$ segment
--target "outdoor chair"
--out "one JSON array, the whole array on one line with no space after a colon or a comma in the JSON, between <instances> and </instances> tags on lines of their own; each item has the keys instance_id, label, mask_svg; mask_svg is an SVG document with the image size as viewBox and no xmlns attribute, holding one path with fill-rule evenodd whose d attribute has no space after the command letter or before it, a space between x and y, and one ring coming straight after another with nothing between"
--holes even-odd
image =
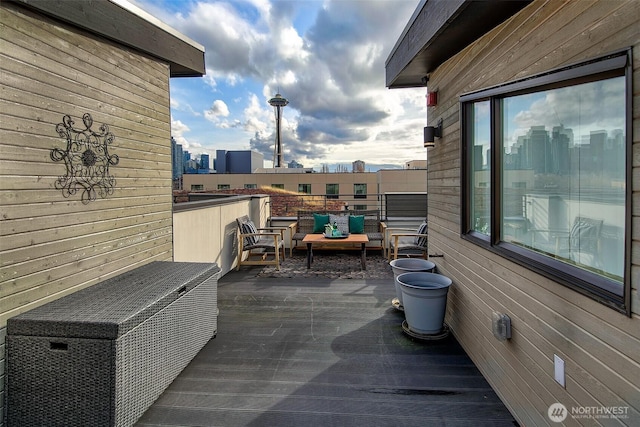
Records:
<instances>
[{"instance_id":1,"label":"outdoor chair","mask_svg":"<svg viewBox=\"0 0 640 427\"><path fill-rule=\"evenodd\" d=\"M280 269L280 262L285 260L284 227L277 227L257 228L248 216L243 216L236 219L238 227L238 258L236 270L240 270L241 265L275 265L278 270ZM244 259L244 252L248 252L247 257Z\"/></svg>"},{"instance_id":2,"label":"outdoor chair","mask_svg":"<svg viewBox=\"0 0 640 427\"><path fill-rule=\"evenodd\" d=\"M600 249L601 232L604 221L580 216L576 216L569 231L557 230L548 230L534 229L529 231L536 233L544 233L548 235L548 240L553 246L548 249L554 256L563 259L570 260L576 263L596 268L600 267L602 255ZM534 247L539 248L545 246L534 241Z\"/></svg>"},{"instance_id":3,"label":"outdoor chair","mask_svg":"<svg viewBox=\"0 0 640 427\"><path fill-rule=\"evenodd\" d=\"M427 232L428 228L426 220L416 229L405 229L391 228L387 229L389 236L388 240L389 245L388 252L388 259L397 259L399 255L412 256L420 256L425 259L428 259L427 250L428 236Z\"/></svg>"},{"instance_id":4,"label":"outdoor chair","mask_svg":"<svg viewBox=\"0 0 640 427\"><path fill-rule=\"evenodd\" d=\"M568 247L567 249L570 259L580 264L596 267L601 267L601 259L600 244L603 221L584 217L576 217L568 238Z\"/></svg>"}]
</instances>

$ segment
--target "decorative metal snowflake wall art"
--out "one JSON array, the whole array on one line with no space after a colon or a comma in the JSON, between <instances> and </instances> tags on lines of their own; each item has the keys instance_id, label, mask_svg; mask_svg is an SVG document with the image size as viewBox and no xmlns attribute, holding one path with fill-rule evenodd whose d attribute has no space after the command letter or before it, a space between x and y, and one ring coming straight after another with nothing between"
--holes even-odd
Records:
<instances>
[{"instance_id":1,"label":"decorative metal snowflake wall art","mask_svg":"<svg viewBox=\"0 0 640 427\"><path fill-rule=\"evenodd\" d=\"M81 130L73 128L74 122L68 114L63 117L63 122L56 125L56 130L60 137L66 139L66 149L51 149L50 156L54 162L64 161L66 168L66 175L58 177L55 183L56 189L61 189L65 198L75 195L78 191L82 191L81 200L84 205L95 200L98 194L102 199L114 193L115 177L109 174L109 167L119 164L119 157L114 154L109 154L108 147L115 141L115 137L109 130L108 126L104 124L99 128L99 133L92 130L93 120L89 113L85 113L82 118L85 128Z\"/></svg>"}]
</instances>

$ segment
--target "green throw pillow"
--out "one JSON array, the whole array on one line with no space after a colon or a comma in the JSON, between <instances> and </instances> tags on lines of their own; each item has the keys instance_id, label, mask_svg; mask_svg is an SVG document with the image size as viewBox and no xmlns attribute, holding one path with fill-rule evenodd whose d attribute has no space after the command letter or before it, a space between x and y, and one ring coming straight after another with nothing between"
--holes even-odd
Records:
<instances>
[{"instance_id":1,"label":"green throw pillow","mask_svg":"<svg viewBox=\"0 0 640 427\"><path fill-rule=\"evenodd\" d=\"M325 230L325 225L329 223L329 215L319 214L313 213L314 220L314 224L313 233L323 233Z\"/></svg>"},{"instance_id":2,"label":"green throw pillow","mask_svg":"<svg viewBox=\"0 0 640 427\"><path fill-rule=\"evenodd\" d=\"M363 234L364 232L364 215L350 215L349 218L349 229L350 233L357 234Z\"/></svg>"}]
</instances>

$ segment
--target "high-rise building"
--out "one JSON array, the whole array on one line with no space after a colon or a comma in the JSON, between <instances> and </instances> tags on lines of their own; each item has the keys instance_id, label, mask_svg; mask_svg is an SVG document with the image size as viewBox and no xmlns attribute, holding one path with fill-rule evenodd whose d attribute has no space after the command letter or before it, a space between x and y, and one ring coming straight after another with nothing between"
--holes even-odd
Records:
<instances>
[{"instance_id":1,"label":"high-rise building","mask_svg":"<svg viewBox=\"0 0 640 427\"><path fill-rule=\"evenodd\" d=\"M185 174L196 174L198 169L198 163L197 161L193 159L189 159L189 160L185 162Z\"/></svg>"},{"instance_id":2,"label":"high-rise building","mask_svg":"<svg viewBox=\"0 0 640 427\"><path fill-rule=\"evenodd\" d=\"M210 159L208 154L204 154L203 152L200 157L200 169L202 170L206 170L208 171L210 167L209 166Z\"/></svg>"},{"instance_id":3,"label":"high-rise building","mask_svg":"<svg viewBox=\"0 0 640 427\"><path fill-rule=\"evenodd\" d=\"M184 169L183 165L184 161L182 146L181 144L177 144L174 138L171 136L172 156L172 179L175 180L180 179L183 173Z\"/></svg>"},{"instance_id":4,"label":"high-rise building","mask_svg":"<svg viewBox=\"0 0 640 427\"><path fill-rule=\"evenodd\" d=\"M186 151L183 151L183 172L187 172L187 163L191 160L191 156L190 152Z\"/></svg>"},{"instance_id":5,"label":"high-rise building","mask_svg":"<svg viewBox=\"0 0 640 427\"><path fill-rule=\"evenodd\" d=\"M232 173L236 174L241 173L250 173L264 166L264 156L260 153L248 150L242 151L236 151L216 150L215 169L217 174Z\"/></svg>"}]
</instances>

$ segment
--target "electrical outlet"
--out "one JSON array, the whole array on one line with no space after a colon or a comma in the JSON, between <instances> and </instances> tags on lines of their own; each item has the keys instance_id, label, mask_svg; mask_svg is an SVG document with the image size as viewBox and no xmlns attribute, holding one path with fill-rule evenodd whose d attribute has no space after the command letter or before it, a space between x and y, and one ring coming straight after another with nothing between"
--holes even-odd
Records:
<instances>
[{"instance_id":1,"label":"electrical outlet","mask_svg":"<svg viewBox=\"0 0 640 427\"><path fill-rule=\"evenodd\" d=\"M511 320L508 315L502 313L496 312L492 312L492 328L493 334L497 339L501 341L505 341L511 338Z\"/></svg>"},{"instance_id":2,"label":"electrical outlet","mask_svg":"<svg viewBox=\"0 0 640 427\"><path fill-rule=\"evenodd\" d=\"M558 356L559 355L554 354L554 375L555 381L559 383L564 389L565 386L565 363L563 359Z\"/></svg>"}]
</instances>

